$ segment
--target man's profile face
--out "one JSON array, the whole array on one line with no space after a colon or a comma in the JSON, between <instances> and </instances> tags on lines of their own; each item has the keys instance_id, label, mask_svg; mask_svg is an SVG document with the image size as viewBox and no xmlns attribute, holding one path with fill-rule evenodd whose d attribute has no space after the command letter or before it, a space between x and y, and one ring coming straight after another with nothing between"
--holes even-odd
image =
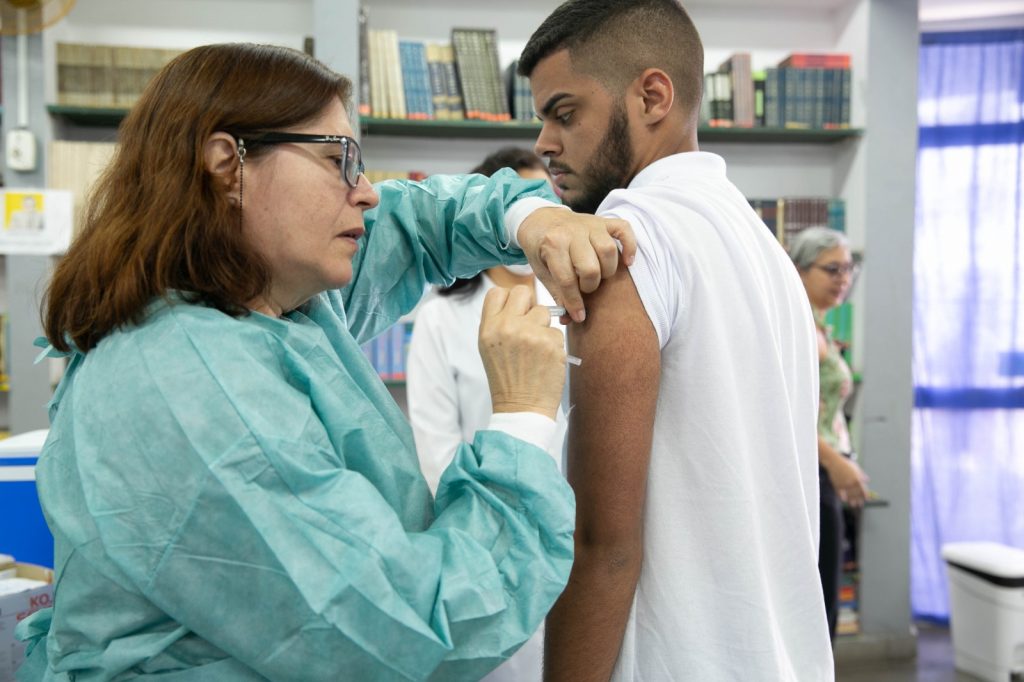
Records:
<instances>
[{"instance_id":1,"label":"man's profile face","mask_svg":"<svg viewBox=\"0 0 1024 682\"><path fill-rule=\"evenodd\" d=\"M536 108L543 122L543 127L535 147L537 154L548 159L553 181L562 191L562 199L574 211L593 213L610 191L626 186L631 176L633 150L630 137L628 116L621 98L611 93L597 80L574 71L567 50L561 50L539 61L530 78Z\"/></svg>"}]
</instances>

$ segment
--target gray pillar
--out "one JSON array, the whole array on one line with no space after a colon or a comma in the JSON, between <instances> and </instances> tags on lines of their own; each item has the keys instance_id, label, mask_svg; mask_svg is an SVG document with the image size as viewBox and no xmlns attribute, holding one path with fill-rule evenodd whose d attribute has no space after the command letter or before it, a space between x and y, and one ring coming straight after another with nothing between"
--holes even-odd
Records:
<instances>
[{"instance_id":1,"label":"gray pillar","mask_svg":"<svg viewBox=\"0 0 1024 682\"><path fill-rule=\"evenodd\" d=\"M359 28L357 20L359 13L359 0L313 0L313 33L316 57L330 68L350 78L353 83L351 121L357 137L359 136L358 118L355 110L358 98L359 84Z\"/></svg>"},{"instance_id":2,"label":"gray pillar","mask_svg":"<svg viewBox=\"0 0 1024 682\"><path fill-rule=\"evenodd\" d=\"M48 363L32 364L38 350L31 343L42 334L39 319L39 305L52 262L49 256L6 255L6 287L8 308L7 348L10 377L7 426L13 434L49 426L45 406L51 395ZM50 124L45 109L43 81L42 40L39 34L28 36L28 77L29 128L35 135L37 142L36 154L38 163L34 171L26 172L14 171L5 167L3 172L5 185L8 189L45 187L45 151L50 132ZM4 109L2 128L4 137L18 125L17 60L17 38L6 36L2 42L3 93Z\"/></svg>"},{"instance_id":3,"label":"gray pillar","mask_svg":"<svg viewBox=\"0 0 1024 682\"><path fill-rule=\"evenodd\" d=\"M39 304L52 264L50 256L19 256L7 256L5 288L7 292L8 312L7 352L10 371L8 405L9 426L12 434L49 427L45 406L52 395L48 362L33 363L40 350L32 342L42 334Z\"/></svg>"},{"instance_id":4,"label":"gray pillar","mask_svg":"<svg viewBox=\"0 0 1024 682\"><path fill-rule=\"evenodd\" d=\"M910 453L913 388L911 368L913 236L914 232L917 140L918 0L870 0L865 146L865 260L863 313L864 327L862 407L859 420L862 465L871 477L871 486L891 503L887 508L871 508L864 512L860 553L861 584L859 597L862 637L836 647L838 659L844 651L863 649L855 658L894 658L914 655L909 594L910 536Z\"/></svg>"}]
</instances>

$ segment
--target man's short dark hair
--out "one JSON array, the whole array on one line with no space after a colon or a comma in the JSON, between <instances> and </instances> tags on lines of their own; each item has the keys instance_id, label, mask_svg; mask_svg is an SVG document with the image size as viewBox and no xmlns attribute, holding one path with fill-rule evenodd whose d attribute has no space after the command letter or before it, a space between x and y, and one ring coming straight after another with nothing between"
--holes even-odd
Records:
<instances>
[{"instance_id":1,"label":"man's short dark hair","mask_svg":"<svg viewBox=\"0 0 1024 682\"><path fill-rule=\"evenodd\" d=\"M529 77L541 60L563 49L567 49L574 69L598 80L617 95L646 68L661 68L671 77L678 100L686 112L695 115L699 109L703 83L703 47L697 30L684 8L675 0L569 0L557 8L532 35L521 55L518 68L520 75Z\"/></svg>"},{"instance_id":2,"label":"man's short dark hair","mask_svg":"<svg viewBox=\"0 0 1024 682\"><path fill-rule=\"evenodd\" d=\"M546 170L546 166L542 159L528 149L517 147L504 147L487 156L482 162L469 172L487 176L491 176L499 170L505 168L511 168L517 172L527 169L537 169Z\"/></svg>"}]
</instances>

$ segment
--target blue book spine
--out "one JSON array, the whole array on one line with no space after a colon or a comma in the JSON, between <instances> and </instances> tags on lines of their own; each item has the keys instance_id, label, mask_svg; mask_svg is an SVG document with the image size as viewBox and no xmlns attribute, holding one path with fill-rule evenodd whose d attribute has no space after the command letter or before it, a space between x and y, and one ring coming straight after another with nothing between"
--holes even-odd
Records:
<instances>
[{"instance_id":1,"label":"blue book spine","mask_svg":"<svg viewBox=\"0 0 1024 682\"><path fill-rule=\"evenodd\" d=\"M392 378L396 380L405 380L405 359L404 354L405 328L405 324L396 324L389 330L390 352L392 367Z\"/></svg>"},{"instance_id":2,"label":"blue book spine","mask_svg":"<svg viewBox=\"0 0 1024 682\"><path fill-rule=\"evenodd\" d=\"M780 70L776 68L766 68L765 73L764 110L764 125L767 127L782 127L783 123L781 119L781 103Z\"/></svg>"}]
</instances>

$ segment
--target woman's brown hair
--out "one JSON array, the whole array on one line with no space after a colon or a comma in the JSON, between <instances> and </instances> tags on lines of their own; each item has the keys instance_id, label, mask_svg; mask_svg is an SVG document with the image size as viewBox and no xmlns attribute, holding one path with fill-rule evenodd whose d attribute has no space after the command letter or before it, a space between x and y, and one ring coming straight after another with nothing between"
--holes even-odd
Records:
<instances>
[{"instance_id":1,"label":"woman's brown hair","mask_svg":"<svg viewBox=\"0 0 1024 682\"><path fill-rule=\"evenodd\" d=\"M347 106L351 87L350 81L301 52L283 47L248 44L222 44L193 48L174 59L155 77L120 127L118 151L89 196L84 228L57 266L46 295L42 320L47 337L57 349L87 352L119 326L139 323L149 302L176 289L191 301L211 306L236 317L247 313L245 305L270 287L268 267L242 235L239 207L230 202L226 185L204 167L204 145L210 135L220 130L239 137L298 126L315 119L337 97ZM250 147L249 158L262 150Z\"/></svg>"}]
</instances>

